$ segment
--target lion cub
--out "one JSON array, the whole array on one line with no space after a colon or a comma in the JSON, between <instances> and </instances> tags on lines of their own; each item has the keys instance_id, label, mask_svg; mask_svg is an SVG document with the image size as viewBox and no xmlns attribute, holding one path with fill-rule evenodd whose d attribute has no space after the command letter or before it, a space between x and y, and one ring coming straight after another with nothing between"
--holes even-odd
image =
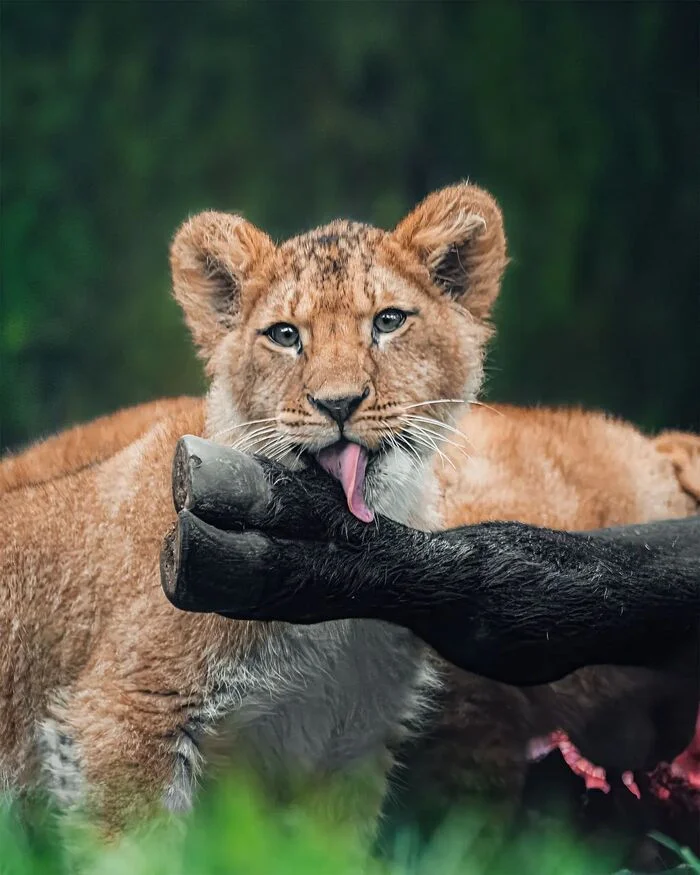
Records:
<instances>
[{"instance_id":1,"label":"lion cub","mask_svg":"<svg viewBox=\"0 0 700 875\"><path fill-rule=\"evenodd\" d=\"M301 467L314 457L342 482L351 512L368 521L378 511L415 526L436 526L430 469L434 447L407 434L408 415L433 398L474 399L481 383L483 350L490 332L486 319L497 295L506 260L502 216L493 198L465 183L432 194L391 232L341 220L276 246L268 236L238 216L209 212L194 217L177 232L170 254L174 290L212 383L204 404L186 399L120 413L1 463L0 556L0 785L24 789L45 780L63 806L86 808L111 831L160 801L170 810L188 809L210 737L226 724L232 756L249 763L274 786L305 777L312 797L317 783L354 769L365 777L361 794L338 793L333 805L340 820L371 825L382 799L390 751L421 706L421 693L433 679L423 646L407 632L380 622L334 622L307 629L185 614L170 606L160 588L158 564L161 541L174 522L169 473L176 439L191 432Z\"/></svg>"}]
</instances>

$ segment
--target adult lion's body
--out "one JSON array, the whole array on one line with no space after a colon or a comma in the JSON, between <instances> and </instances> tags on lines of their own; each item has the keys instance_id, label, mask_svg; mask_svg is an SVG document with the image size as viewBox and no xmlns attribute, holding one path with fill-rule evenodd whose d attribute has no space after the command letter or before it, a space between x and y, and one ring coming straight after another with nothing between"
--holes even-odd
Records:
<instances>
[{"instance_id":1,"label":"adult lion's body","mask_svg":"<svg viewBox=\"0 0 700 875\"><path fill-rule=\"evenodd\" d=\"M700 508L700 436L672 431L650 438L628 423L601 413L573 409L523 408L499 404L470 410L458 423L462 438L459 446L445 446L446 462L436 461L435 474L441 485L441 515L446 527L504 519L559 529L582 530L694 515ZM539 688L517 689L451 667L441 702L440 716L411 760L412 778L410 786L426 808L468 804L475 793L510 805L518 803L528 767L531 739L564 728L596 764L616 772L650 769L660 760L672 760L690 741L698 704L698 678L676 679L665 673L611 666L584 668L556 682Z\"/></svg>"},{"instance_id":2,"label":"adult lion's body","mask_svg":"<svg viewBox=\"0 0 700 875\"><path fill-rule=\"evenodd\" d=\"M675 433L650 438L628 423L605 414L578 409L520 408L510 405L479 406L465 414L459 422L461 446L448 445L444 451L452 464L436 462L435 470L442 487L441 516L446 528L496 519L510 519L541 526L575 530L592 529L687 515L696 511L700 487L693 491L682 483L683 472L700 469L700 437ZM678 457L684 440L688 444L684 458Z\"/></svg>"},{"instance_id":3,"label":"adult lion's body","mask_svg":"<svg viewBox=\"0 0 700 875\"><path fill-rule=\"evenodd\" d=\"M73 473L105 460L141 436L164 416L181 415L184 423L188 417L193 417L201 430L204 416L202 399L182 397L170 399L162 399L121 410L109 415L103 416L89 423L80 425L36 443L22 452L7 456L0 461L0 494L22 487L40 483Z\"/></svg>"},{"instance_id":4,"label":"adult lion's body","mask_svg":"<svg viewBox=\"0 0 700 875\"><path fill-rule=\"evenodd\" d=\"M174 522L169 473L177 437L189 432L275 457L291 468L311 453L341 481L351 511L364 519L376 511L423 529L504 515L573 527L687 514L693 505L676 476L677 462L627 426L584 415L555 445L541 440L571 414L553 414L545 427L540 414L504 409L500 418L476 408L460 429L479 447L472 461L455 455L457 472L434 474L433 452L449 434L458 442L453 409L473 402L481 382L483 347L490 331L486 321L505 263L505 242L499 210L488 194L469 186L455 186L429 198L392 232L339 222L279 246L240 218L206 213L185 224L174 241L171 257L175 290L213 382L206 400L176 399L135 407L53 438L0 463L0 581L0 782L9 787L31 787L43 773L60 801L67 806L86 804L112 827L159 798L172 810L187 808L210 734L227 727L227 750L279 784L280 774L301 772L311 793L319 778L359 769L367 779L359 797L341 793L336 801L337 816L356 823L371 822L383 795L384 775L405 721L420 710L420 692L431 679L431 660L422 645L400 628L371 621L330 623L308 628L239 622L179 612L167 602L159 585L160 544ZM526 505L511 481L526 476ZM603 475L600 459L618 457ZM588 433L585 443L573 441L579 427ZM640 499L634 483L649 482Z\"/></svg>"}]
</instances>

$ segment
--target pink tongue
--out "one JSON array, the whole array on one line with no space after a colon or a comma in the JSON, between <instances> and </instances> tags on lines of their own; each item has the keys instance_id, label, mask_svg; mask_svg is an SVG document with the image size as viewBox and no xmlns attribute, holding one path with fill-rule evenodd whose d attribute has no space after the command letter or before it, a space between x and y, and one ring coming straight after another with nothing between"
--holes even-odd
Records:
<instances>
[{"instance_id":1,"label":"pink tongue","mask_svg":"<svg viewBox=\"0 0 700 875\"><path fill-rule=\"evenodd\" d=\"M346 496L349 510L360 520L366 523L372 522L375 516L365 503L364 492L365 473L367 461L367 451L359 445L354 443L339 443L326 448L318 454L318 461L325 470L340 481Z\"/></svg>"}]
</instances>

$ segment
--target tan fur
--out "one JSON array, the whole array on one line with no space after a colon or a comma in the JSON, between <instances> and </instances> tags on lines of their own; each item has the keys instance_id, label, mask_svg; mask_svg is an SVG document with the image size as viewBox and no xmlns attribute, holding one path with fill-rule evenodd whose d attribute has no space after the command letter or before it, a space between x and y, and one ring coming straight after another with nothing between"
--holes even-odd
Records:
<instances>
[{"instance_id":1,"label":"tan fur","mask_svg":"<svg viewBox=\"0 0 700 875\"><path fill-rule=\"evenodd\" d=\"M700 460L700 438L693 435L676 433L674 446L688 449L688 453L670 454L670 439L646 437L630 424L600 413L575 409L519 408L509 405L496 405L492 407L477 406L466 412L457 424L460 434L451 436L460 447L450 444L442 448L455 467L437 460L434 469L443 491L442 516L447 528L489 520L515 520L548 527L581 530L689 515L696 510L700 489L693 496L685 484L692 476L692 468L686 461L692 447Z\"/></svg>"},{"instance_id":2,"label":"tan fur","mask_svg":"<svg viewBox=\"0 0 700 875\"><path fill-rule=\"evenodd\" d=\"M186 415L189 407L202 405L201 399L183 398L157 400L101 417L88 424L81 424L35 444L21 452L9 455L0 460L0 494L22 487L44 482L101 462L113 455L125 446L142 436L163 414Z\"/></svg>"},{"instance_id":3,"label":"tan fur","mask_svg":"<svg viewBox=\"0 0 700 875\"><path fill-rule=\"evenodd\" d=\"M0 553L0 782L11 788L29 787L40 780L40 766L47 767L57 799L66 805L85 804L111 829L163 798L172 809L188 803L183 788L200 757L191 738L217 728L229 714L243 710L243 726L266 714L281 708L278 757L290 768L309 768L283 747L288 720L303 721L304 696L315 695L320 709L329 669L322 661L350 646L359 633L334 624L318 644L295 645L299 633L276 624L251 624L180 613L168 603L160 589L158 563L161 541L175 521L169 482L174 443L182 433L195 433L292 462L299 445L315 450L338 438L336 430L308 400L310 395L336 396L369 390L347 434L373 447L399 426L403 406L437 395L473 399L480 383L487 308L496 297L505 261L505 240L499 211L491 197L473 186L458 185L430 197L393 233L340 221L277 246L241 218L207 212L190 220L179 230L171 249L173 287L213 382L205 405L185 398L134 408L58 436L0 463L2 547ZM402 718L410 715L424 659L410 637L401 632L410 681L394 713L385 717L368 681L361 690L370 717L375 708L384 736L365 751L377 785L375 812L381 800L381 777ZM315 741L320 775L334 770L324 762L324 747L345 751L338 725L357 735L351 715L342 711L327 721L329 737ZM277 321L294 322L304 341L303 355L274 345L262 332ZM372 319L379 310L393 306L412 311L404 326L392 335L373 338ZM420 524L418 470L405 485L393 515ZM368 797L357 812L348 794L344 819L366 820L373 807ZM329 707L357 709L329 686ZM391 511L393 501L377 485L378 503ZM398 629L365 633L392 642ZM427 475L431 453L414 453ZM309 666L320 680L300 682ZM242 757L246 744L233 742Z\"/></svg>"},{"instance_id":4,"label":"tan fur","mask_svg":"<svg viewBox=\"0 0 700 875\"><path fill-rule=\"evenodd\" d=\"M664 431L654 440L654 445L658 452L669 457L682 487L693 500L700 501L700 435L691 434L677 431Z\"/></svg>"},{"instance_id":5,"label":"tan fur","mask_svg":"<svg viewBox=\"0 0 700 875\"><path fill-rule=\"evenodd\" d=\"M506 264L505 239L499 209L488 193L462 184L432 195L391 233L342 221L278 245L240 217L205 212L179 230L171 249L173 286L212 381L205 404L189 398L153 403L72 430L0 463L2 549L0 555L0 782L23 788L39 781L39 761L49 766L60 802L85 802L106 824L116 827L164 796L177 809L177 771L197 764L189 737L193 721L209 730L246 703L224 693L231 677L256 693L252 714L299 696L299 678L287 679L273 695L267 685L288 667L277 655L270 678L252 674L254 656L288 633L280 624L252 624L177 612L165 599L159 585L158 559L162 539L174 522L169 473L175 441L183 433L198 434L294 465L299 446L316 451L337 438L337 431L309 402L309 396L337 397L368 392L345 434L372 449L411 430L410 415L423 412L449 429L457 403L422 406L436 398L474 402L482 377L483 347L491 331L486 321ZM437 524L436 488L441 489L447 524L506 515L565 526L590 525L688 513L689 503L668 456L662 457L630 427L581 413L524 412L508 407L500 417L477 408L461 426L476 447L476 461L455 457L456 472L430 477L431 442L417 440L412 451L391 455L396 475L378 473L367 489L374 508L426 529ZM386 307L399 307L413 313L398 331L372 342L372 316ZM261 332L279 321L293 323L301 334L303 352L276 346ZM367 751L367 762L385 762L385 750ZM244 756L245 744L233 740L232 755ZM349 799L340 817L358 817ZM54 747L42 751L37 726ZM524 502L513 481L532 489ZM342 725L351 732L354 720L344 714Z\"/></svg>"}]
</instances>

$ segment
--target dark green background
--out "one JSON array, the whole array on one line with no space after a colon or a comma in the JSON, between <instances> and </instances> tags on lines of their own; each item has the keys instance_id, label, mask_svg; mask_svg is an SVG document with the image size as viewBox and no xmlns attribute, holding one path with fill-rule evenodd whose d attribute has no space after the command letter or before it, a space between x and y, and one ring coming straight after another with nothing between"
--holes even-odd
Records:
<instances>
[{"instance_id":1,"label":"dark green background","mask_svg":"<svg viewBox=\"0 0 700 875\"><path fill-rule=\"evenodd\" d=\"M490 360L488 396L525 403L562 402L601 406L648 426L700 427L700 367L698 5L694 3L599 3L139 2L4 2L2 6L2 298L0 310L0 446L11 447L71 422L154 396L196 391L203 385L176 307L168 297L167 245L180 220L203 207L238 210L280 237L341 214L390 226L430 189L466 176L492 190L504 207L512 260L496 317L500 332Z\"/></svg>"}]
</instances>

